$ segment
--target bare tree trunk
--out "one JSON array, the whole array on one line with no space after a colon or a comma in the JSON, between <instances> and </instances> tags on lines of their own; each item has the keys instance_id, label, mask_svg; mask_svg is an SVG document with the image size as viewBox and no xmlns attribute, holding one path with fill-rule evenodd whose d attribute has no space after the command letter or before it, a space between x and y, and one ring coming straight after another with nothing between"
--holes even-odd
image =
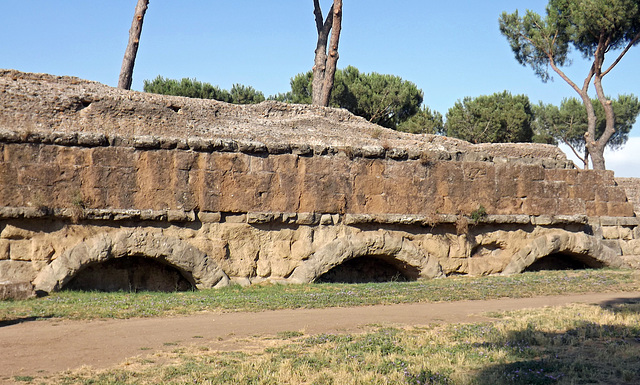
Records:
<instances>
[{"instance_id":1,"label":"bare tree trunk","mask_svg":"<svg viewBox=\"0 0 640 385\"><path fill-rule=\"evenodd\" d=\"M328 56L326 62L326 66L321 103L324 107L329 105L331 93L334 83L334 79L337 63L339 57L338 50L339 41L341 29L342 13L342 0L334 0L334 4L332 8L332 30L330 43L328 49Z\"/></svg>"},{"instance_id":2,"label":"bare tree trunk","mask_svg":"<svg viewBox=\"0 0 640 385\"><path fill-rule=\"evenodd\" d=\"M328 106L333 85L337 62L339 56L338 51L339 37L341 29L342 11L342 0L335 0L327 15L326 20L323 21L322 11L320 7L319 0L314 0L314 12L318 36L313 71L312 94L312 104L324 106ZM331 33L331 40L329 44L329 36ZM329 47L329 51L327 54L327 47Z\"/></svg>"},{"instance_id":3,"label":"bare tree trunk","mask_svg":"<svg viewBox=\"0 0 640 385\"><path fill-rule=\"evenodd\" d=\"M144 16L148 7L149 0L138 0L135 10L134 16L131 28L129 32L129 41L126 49L118 82L118 88L129 90L131 88L132 80L133 70L138 49Z\"/></svg>"}]
</instances>

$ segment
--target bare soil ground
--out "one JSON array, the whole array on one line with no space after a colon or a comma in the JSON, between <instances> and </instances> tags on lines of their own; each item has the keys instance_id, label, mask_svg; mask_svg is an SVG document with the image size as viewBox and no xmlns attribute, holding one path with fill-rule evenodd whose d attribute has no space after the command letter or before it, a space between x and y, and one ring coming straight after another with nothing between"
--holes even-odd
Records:
<instances>
[{"instance_id":1,"label":"bare soil ground","mask_svg":"<svg viewBox=\"0 0 640 385\"><path fill-rule=\"evenodd\" d=\"M540 297L515 299L509 298L492 300L409 304L345 308L305 309L269 311L253 313L205 313L182 317L79 321L59 320L25 320L0 327L0 383L11 381L13 376L40 376L86 365L96 368L105 368L121 362L131 357L149 355L163 349L175 349L176 345L187 346L193 344L219 350L234 350L244 348L242 338L275 335L280 332L299 331L310 334L357 332L367 325L376 324L402 326L414 326L440 322L474 322L490 320L484 313L490 312L563 305L571 303L593 303L602 305L640 298L640 292L626 292Z\"/></svg>"}]
</instances>

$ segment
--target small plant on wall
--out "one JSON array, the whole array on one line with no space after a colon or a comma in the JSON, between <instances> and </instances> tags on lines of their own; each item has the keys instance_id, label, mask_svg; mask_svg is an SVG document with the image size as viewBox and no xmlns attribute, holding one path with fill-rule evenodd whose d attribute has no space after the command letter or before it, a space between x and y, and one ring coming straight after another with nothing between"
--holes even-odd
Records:
<instances>
[{"instance_id":1,"label":"small plant on wall","mask_svg":"<svg viewBox=\"0 0 640 385\"><path fill-rule=\"evenodd\" d=\"M81 193L78 191L71 197L71 220L75 223L84 218L86 205L85 201Z\"/></svg>"},{"instance_id":2,"label":"small plant on wall","mask_svg":"<svg viewBox=\"0 0 640 385\"><path fill-rule=\"evenodd\" d=\"M479 220L487 216L486 208L482 205L481 205L469 215L473 223L478 223Z\"/></svg>"}]
</instances>

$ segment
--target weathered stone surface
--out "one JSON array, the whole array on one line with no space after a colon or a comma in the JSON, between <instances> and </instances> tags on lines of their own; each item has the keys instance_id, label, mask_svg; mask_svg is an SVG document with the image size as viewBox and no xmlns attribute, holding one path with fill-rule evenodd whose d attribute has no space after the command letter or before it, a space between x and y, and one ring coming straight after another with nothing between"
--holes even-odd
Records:
<instances>
[{"instance_id":1,"label":"weathered stone surface","mask_svg":"<svg viewBox=\"0 0 640 385\"><path fill-rule=\"evenodd\" d=\"M225 273L221 270L200 251L193 247L177 239L163 236L160 232L125 230L111 235L103 234L87 240L77 245L61 255L39 272L33 283L37 292L47 293L61 289L79 270L90 264L104 262L109 259L122 257L128 255L142 255L148 258L159 259L168 264L177 267L196 288L208 288L228 285L229 280Z\"/></svg>"},{"instance_id":2,"label":"weathered stone surface","mask_svg":"<svg viewBox=\"0 0 640 385\"><path fill-rule=\"evenodd\" d=\"M363 256L391 256L403 263L404 273L410 276L414 275L418 278L437 278L443 276L442 268L435 258L430 258L409 242L387 233L383 233L377 237L371 235L346 237L340 238L326 245L311 255L305 264L297 267L291 275L291 281L299 283L312 282L332 268L351 259Z\"/></svg>"},{"instance_id":3,"label":"weathered stone surface","mask_svg":"<svg viewBox=\"0 0 640 385\"><path fill-rule=\"evenodd\" d=\"M18 282L4 281L0 280L0 301L9 299L16 300L22 300L34 297L35 293L31 282L27 281Z\"/></svg>"},{"instance_id":4,"label":"weathered stone surface","mask_svg":"<svg viewBox=\"0 0 640 385\"><path fill-rule=\"evenodd\" d=\"M15 282L31 282L35 277L37 273L33 266L33 264L28 261L4 260L0 260L0 281Z\"/></svg>"},{"instance_id":5,"label":"weathered stone surface","mask_svg":"<svg viewBox=\"0 0 640 385\"><path fill-rule=\"evenodd\" d=\"M220 212L199 212L198 214L198 218L201 222L206 223L219 223L221 220L222 216Z\"/></svg>"},{"instance_id":6,"label":"weathered stone surface","mask_svg":"<svg viewBox=\"0 0 640 385\"><path fill-rule=\"evenodd\" d=\"M521 272L540 258L556 253L568 253L578 255L588 255L590 258L587 263L604 266L617 267L629 267L621 257L617 256L614 251L606 247L595 237L582 233L576 233L558 232L545 235L537 238L529 245L521 249L512 257L510 262L504 269L502 273L507 275Z\"/></svg>"},{"instance_id":7,"label":"weathered stone surface","mask_svg":"<svg viewBox=\"0 0 640 385\"><path fill-rule=\"evenodd\" d=\"M77 79L0 70L0 155L0 277L11 274L31 282L42 292L60 289L83 268L127 256L148 258L175 268L195 287L266 282L311 282L337 267L361 258L384 262L407 278L430 278L453 274L479 275L518 272L556 252L592 266L629 266L632 255L640 255L638 220L633 213L640 181L614 179L613 173L575 169L555 146L524 144L473 144L445 137L407 134L375 126L343 110L269 102L248 106L124 91Z\"/></svg>"}]
</instances>

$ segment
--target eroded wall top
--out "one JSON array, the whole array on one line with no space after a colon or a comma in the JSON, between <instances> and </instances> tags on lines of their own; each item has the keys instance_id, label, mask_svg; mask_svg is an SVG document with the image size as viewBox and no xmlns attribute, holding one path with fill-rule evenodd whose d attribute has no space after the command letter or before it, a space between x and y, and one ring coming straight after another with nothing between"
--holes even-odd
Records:
<instances>
[{"instance_id":1,"label":"eroded wall top","mask_svg":"<svg viewBox=\"0 0 640 385\"><path fill-rule=\"evenodd\" d=\"M627 217L635 215L623 189L617 186L610 171L576 170L556 146L527 144L491 144L477 145L441 136L404 134L369 123L343 110L268 102L243 107L215 101L172 97L120 90L73 78L0 70L0 97L4 107L0 112L0 206L53 208L173 210L243 213L254 212L357 214L469 214L481 208L494 215L574 215Z\"/></svg>"}]
</instances>

